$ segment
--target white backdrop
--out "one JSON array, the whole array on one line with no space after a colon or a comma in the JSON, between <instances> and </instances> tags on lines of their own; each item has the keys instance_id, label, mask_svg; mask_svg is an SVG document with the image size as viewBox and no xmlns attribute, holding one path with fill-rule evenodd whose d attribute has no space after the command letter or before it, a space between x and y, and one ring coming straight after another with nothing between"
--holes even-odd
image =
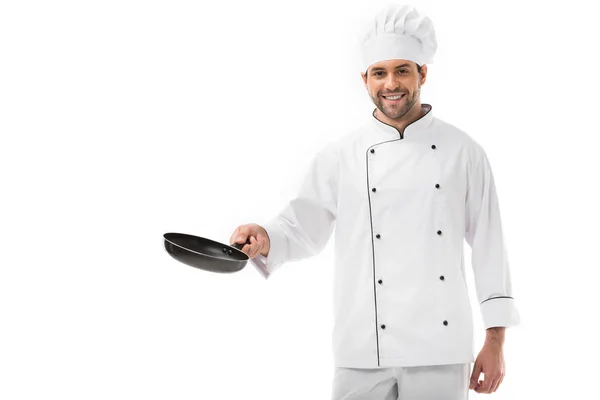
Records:
<instances>
[{"instance_id":1,"label":"white backdrop","mask_svg":"<svg viewBox=\"0 0 600 400\"><path fill-rule=\"evenodd\" d=\"M383 5L383 1L230 1L219 4L193 1L20 1L3 1L0 6L0 244L0 399L329 399L333 374L331 345L333 241L316 257L286 264L266 281L251 263L237 274L221 275L194 269L172 260L161 245L163 232L188 232L227 243L237 225L271 220L294 194L315 151L328 140L343 134L374 108L351 61L357 26ZM414 1L434 21L439 49L422 92L421 102L432 104L436 116L466 131L484 146L493 166L505 230L516 301L523 323L505 332L506 379L492 396L469 392L472 399L590 398L598 391L595 379L600 352L597 338L600 219L598 208L599 132L596 124L599 65L595 40L600 35L595 15L585 1L537 2ZM477 352L485 338L469 268ZM465 253L470 269L470 249L465 241Z\"/></svg>"}]
</instances>

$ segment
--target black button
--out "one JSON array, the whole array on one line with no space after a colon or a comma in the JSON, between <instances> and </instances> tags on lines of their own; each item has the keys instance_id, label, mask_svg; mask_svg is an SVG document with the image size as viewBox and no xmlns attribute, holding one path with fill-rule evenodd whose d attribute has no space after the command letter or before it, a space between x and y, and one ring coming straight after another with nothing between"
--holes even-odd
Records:
<instances>
[{"instance_id":1,"label":"black button","mask_svg":"<svg viewBox=\"0 0 600 400\"><path fill-rule=\"evenodd\" d=\"M437 231L438 235L441 235L443 233L441 232L443 231L439 230Z\"/></svg>"},{"instance_id":2,"label":"black button","mask_svg":"<svg viewBox=\"0 0 600 400\"><path fill-rule=\"evenodd\" d=\"M436 184L435 187L438 188L441 186L438 184Z\"/></svg>"},{"instance_id":3,"label":"black button","mask_svg":"<svg viewBox=\"0 0 600 400\"><path fill-rule=\"evenodd\" d=\"M444 281L443 280L445 279L443 275L441 277L440 275L440 280Z\"/></svg>"},{"instance_id":4,"label":"black button","mask_svg":"<svg viewBox=\"0 0 600 400\"><path fill-rule=\"evenodd\" d=\"M228 254L232 255L230 254L232 254L232 250L230 248L228 251Z\"/></svg>"},{"instance_id":5,"label":"black button","mask_svg":"<svg viewBox=\"0 0 600 400\"><path fill-rule=\"evenodd\" d=\"M448 325L448 322L447 321L443 321L444 326L445 325Z\"/></svg>"},{"instance_id":6,"label":"black button","mask_svg":"<svg viewBox=\"0 0 600 400\"><path fill-rule=\"evenodd\" d=\"M380 238L380 234L376 234L376 238Z\"/></svg>"},{"instance_id":7,"label":"black button","mask_svg":"<svg viewBox=\"0 0 600 400\"><path fill-rule=\"evenodd\" d=\"M370 152L373 153L376 151L373 149L371 149Z\"/></svg>"},{"instance_id":8,"label":"black button","mask_svg":"<svg viewBox=\"0 0 600 400\"><path fill-rule=\"evenodd\" d=\"M377 281L379 282L377 283L380 283L381 285L382 281L381 279Z\"/></svg>"},{"instance_id":9,"label":"black button","mask_svg":"<svg viewBox=\"0 0 600 400\"><path fill-rule=\"evenodd\" d=\"M385 329L385 325L381 325L381 328L384 329Z\"/></svg>"},{"instance_id":10,"label":"black button","mask_svg":"<svg viewBox=\"0 0 600 400\"><path fill-rule=\"evenodd\" d=\"M436 149L436 146L434 145L431 146L432 149Z\"/></svg>"},{"instance_id":11,"label":"black button","mask_svg":"<svg viewBox=\"0 0 600 400\"><path fill-rule=\"evenodd\" d=\"M372 191L375 192L376 192L376 188L372 188Z\"/></svg>"},{"instance_id":12,"label":"black button","mask_svg":"<svg viewBox=\"0 0 600 400\"><path fill-rule=\"evenodd\" d=\"M224 248L222 249L223 253L227 252L228 249L226 248Z\"/></svg>"}]
</instances>

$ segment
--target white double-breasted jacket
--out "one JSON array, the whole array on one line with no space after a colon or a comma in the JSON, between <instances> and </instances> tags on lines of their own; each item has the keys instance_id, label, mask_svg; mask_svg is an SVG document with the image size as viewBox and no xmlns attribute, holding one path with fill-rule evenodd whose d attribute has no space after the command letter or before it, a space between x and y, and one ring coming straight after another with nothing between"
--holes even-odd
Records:
<instances>
[{"instance_id":1,"label":"white double-breasted jacket","mask_svg":"<svg viewBox=\"0 0 600 400\"><path fill-rule=\"evenodd\" d=\"M463 131L433 116L431 104L421 104L425 115L410 124L401 132L371 115L364 124L322 147L314 158L298 193L277 216L263 226L270 237L270 250L267 257L259 256L250 260L266 279L285 262L314 256L324 248L335 230L334 303L335 317L332 341L335 365L340 367L369 368L467 363L474 361L473 321L464 270L463 239L470 245L475 286L484 328L517 325L520 319L512 293L509 267L494 179L489 161L483 147Z\"/></svg>"}]
</instances>

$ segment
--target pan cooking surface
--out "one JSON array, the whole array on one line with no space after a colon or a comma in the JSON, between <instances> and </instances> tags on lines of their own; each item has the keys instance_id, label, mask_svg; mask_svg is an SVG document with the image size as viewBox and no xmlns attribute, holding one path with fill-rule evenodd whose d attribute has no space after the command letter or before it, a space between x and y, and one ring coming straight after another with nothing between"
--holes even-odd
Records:
<instances>
[{"instance_id":1,"label":"pan cooking surface","mask_svg":"<svg viewBox=\"0 0 600 400\"><path fill-rule=\"evenodd\" d=\"M197 236L180 233L168 233L164 235L165 239L173 244L173 250L182 253L175 248L177 247L181 247L192 252L214 257L233 260L248 260L248 256L244 253L236 249L232 246L226 246L219 242Z\"/></svg>"}]
</instances>

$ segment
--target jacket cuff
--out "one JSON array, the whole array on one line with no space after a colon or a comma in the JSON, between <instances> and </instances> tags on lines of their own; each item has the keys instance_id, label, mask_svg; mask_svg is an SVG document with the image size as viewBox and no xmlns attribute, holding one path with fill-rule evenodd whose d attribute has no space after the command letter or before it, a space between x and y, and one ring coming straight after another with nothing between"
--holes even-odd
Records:
<instances>
[{"instance_id":1,"label":"jacket cuff","mask_svg":"<svg viewBox=\"0 0 600 400\"><path fill-rule=\"evenodd\" d=\"M269 273L266 267L266 257L265 257L261 254L260 254L254 258L250 259L250 261L262 275L265 279L267 279L269 275Z\"/></svg>"},{"instance_id":2,"label":"jacket cuff","mask_svg":"<svg viewBox=\"0 0 600 400\"><path fill-rule=\"evenodd\" d=\"M517 310L514 299L508 296L495 296L487 299L480 304L480 308L485 329L493 327L506 327L518 325L520 324L520 316Z\"/></svg>"},{"instance_id":3,"label":"jacket cuff","mask_svg":"<svg viewBox=\"0 0 600 400\"><path fill-rule=\"evenodd\" d=\"M267 257L260 254L257 257L250 259L257 269L263 276L266 279L283 264L283 260L285 260L285 252L287 248L287 239L283 231L280 229L275 220L274 220L262 225L270 239L270 249Z\"/></svg>"}]
</instances>

